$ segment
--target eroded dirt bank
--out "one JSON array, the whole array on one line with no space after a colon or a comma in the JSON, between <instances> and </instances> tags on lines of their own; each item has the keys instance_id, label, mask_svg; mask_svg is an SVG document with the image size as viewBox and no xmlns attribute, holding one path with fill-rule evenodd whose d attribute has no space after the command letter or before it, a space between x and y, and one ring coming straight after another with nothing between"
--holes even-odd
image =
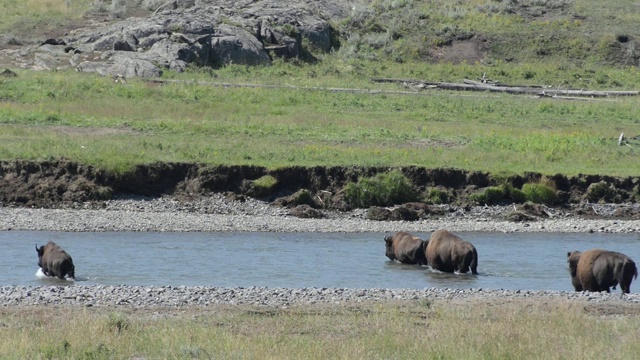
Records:
<instances>
[{"instance_id":1,"label":"eroded dirt bank","mask_svg":"<svg viewBox=\"0 0 640 360\"><path fill-rule=\"evenodd\" d=\"M273 170L256 166L211 166L193 163L160 163L138 166L122 175L64 160L39 162L25 161L0 161L0 203L5 206L56 208L69 203L109 200L116 197L131 196L159 197L165 195L187 198L215 193L227 193L242 197L252 197L286 206L291 205L287 198L301 189L309 191L313 197L312 207L339 210L350 210L344 200L343 189L347 183L392 170L386 167L290 167ZM468 197L490 186L507 184L520 189L524 184L538 182L544 175L537 173L529 173L504 177L495 177L491 173L445 168L402 167L397 169L409 178L421 195L434 188L448 193L447 203L463 206L474 203ZM588 175L568 176L557 174L546 178L552 181L557 189L558 201L555 206L562 207L570 204L591 203L635 203L639 192L640 177L615 177L603 175ZM257 180L269 175L274 180L267 186L261 185ZM637 218L636 213L620 213L620 217Z\"/></svg>"}]
</instances>

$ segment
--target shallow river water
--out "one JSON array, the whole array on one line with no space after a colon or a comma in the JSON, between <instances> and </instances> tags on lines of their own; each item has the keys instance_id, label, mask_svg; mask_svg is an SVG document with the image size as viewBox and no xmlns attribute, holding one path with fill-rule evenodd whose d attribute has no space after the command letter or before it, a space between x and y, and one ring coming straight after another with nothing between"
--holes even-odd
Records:
<instances>
[{"instance_id":1,"label":"shallow river water","mask_svg":"<svg viewBox=\"0 0 640 360\"><path fill-rule=\"evenodd\" d=\"M512 233L456 233L475 245L479 255L479 276L436 273L428 268L391 262L384 255L384 233L222 233L77 232L48 232L0 231L0 285L35 285L58 284L92 285L99 284L124 285L193 285L231 287L297 287L394 288L410 288L421 289L426 287L543 290L572 290L566 262L567 251L601 248L623 252L638 261L640 257L640 237L636 234ZM76 268L76 283L37 278L37 256L34 246L43 244L50 240L55 241L72 255ZM430 233L415 233L425 239Z\"/></svg>"}]
</instances>

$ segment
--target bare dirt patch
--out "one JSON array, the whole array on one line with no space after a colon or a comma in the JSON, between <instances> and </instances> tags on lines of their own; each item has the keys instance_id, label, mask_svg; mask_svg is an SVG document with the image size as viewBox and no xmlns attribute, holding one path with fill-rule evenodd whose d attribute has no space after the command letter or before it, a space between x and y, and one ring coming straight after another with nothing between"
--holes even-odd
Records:
<instances>
[{"instance_id":1,"label":"bare dirt patch","mask_svg":"<svg viewBox=\"0 0 640 360\"><path fill-rule=\"evenodd\" d=\"M132 134L136 133L134 130L125 128L118 128L96 127L84 127L62 126L51 126L50 129L51 131L66 135L73 136L107 136L111 135Z\"/></svg>"},{"instance_id":2,"label":"bare dirt patch","mask_svg":"<svg viewBox=\"0 0 640 360\"><path fill-rule=\"evenodd\" d=\"M467 40L458 40L454 41L449 45L442 46L434 49L433 52L433 59L439 62L458 64L464 62L471 64L482 61L486 56L487 51L482 40L475 38Z\"/></svg>"}]
</instances>

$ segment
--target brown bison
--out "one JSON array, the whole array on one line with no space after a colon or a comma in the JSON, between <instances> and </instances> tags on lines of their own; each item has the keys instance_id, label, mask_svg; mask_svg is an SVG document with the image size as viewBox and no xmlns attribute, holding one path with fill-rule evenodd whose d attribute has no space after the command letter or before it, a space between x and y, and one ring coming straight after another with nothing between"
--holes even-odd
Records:
<instances>
[{"instance_id":1,"label":"brown bison","mask_svg":"<svg viewBox=\"0 0 640 360\"><path fill-rule=\"evenodd\" d=\"M477 267L478 257L476 249L472 244L445 230L437 230L431 235L426 248L426 258L428 263L433 269L445 272L452 272L467 273L470 269L473 274L477 274Z\"/></svg>"},{"instance_id":2,"label":"brown bison","mask_svg":"<svg viewBox=\"0 0 640 360\"><path fill-rule=\"evenodd\" d=\"M624 254L617 252L598 249L593 249L583 252L575 251L567 253L568 262L571 278L575 291L587 291L596 292L605 291L610 292L610 287L616 288L619 283L623 293L629 293L632 280L637 277L638 272L634 261Z\"/></svg>"},{"instance_id":3,"label":"brown bison","mask_svg":"<svg viewBox=\"0 0 640 360\"><path fill-rule=\"evenodd\" d=\"M38 256L38 265L46 276L57 277L62 280L67 276L74 279L75 277L74 273L75 269L71 256L56 244L53 242L49 241L46 245L38 247L36 243L36 249Z\"/></svg>"},{"instance_id":4,"label":"brown bison","mask_svg":"<svg viewBox=\"0 0 640 360\"><path fill-rule=\"evenodd\" d=\"M398 232L393 235L389 235L384 238L386 247L386 256L391 260L397 260L402 263L411 264L426 265L425 253L426 243L425 241L418 237L405 232Z\"/></svg>"}]
</instances>

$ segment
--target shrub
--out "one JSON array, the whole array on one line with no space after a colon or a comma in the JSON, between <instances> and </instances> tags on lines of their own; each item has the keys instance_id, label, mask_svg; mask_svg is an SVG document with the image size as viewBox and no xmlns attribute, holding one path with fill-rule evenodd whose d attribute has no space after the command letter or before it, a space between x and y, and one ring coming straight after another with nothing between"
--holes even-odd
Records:
<instances>
[{"instance_id":1,"label":"shrub","mask_svg":"<svg viewBox=\"0 0 640 360\"><path fill-rule=\"evenodd\" d=\"M469 198L473 201L481 205L495 205L509 203L522 203L526 201L526 195L520 190L515 188L509 184L505 184L498 186L494 186L488 187L478 193L472 194Z\"/></svg>"},{"instance_id":2,"label":"shrub","mask_svg":"<svg viewBox=\"0 0 640 360\"><path fill-rule=\"evenodd\" d=\"M614 186L604 181L599 182L590 184L587 190L586 195L587 200L591 202L616 203L620 201L619 197Z\"/></svg>"},{"instance_id":3,"label":"shrub","mask_svg":"<svg viewBox=\"0 0 640 360\"><path fill-rule=\"evenodd\" d=\"M525 195L527 200L533 203L543 204L550 205L557 203L558 199L557 193L555 189L548 185L543 183L528 183L523 185L522 191Z\"/></svg>"},{"instance_id":4,"label":"shrub","mask_svg":"<svg viewBox=\"0 0 640 360\"><path fill-rule=\"evenodd\" d=\"M399 203L417 201L418 195L411 181L398 171L391 171L391 172L379 174L373 177L361 179L356 183L349 182L345 187L345 200L349 206L357 208L364 208L372 206L390 206Z\"/></svg>"},{"instance_id":5,"label":"shrub","mask_svg":"<svg viewBox=\"0 0 640 360\"><path fill-rule=\"evenodd\" d=\"M479 192L472 194L470 197L471 200L481 205L493 205L504 202L504 192L501 186L492 186L486 188Z\"/></svg>"},{"instance_id":6,"label":"shrub","mask_svg":"<svg viewBox=\"0 0 640 360\"><path fill-rule=\"evenodd\" d=\"M277 184L277 179L270 175L266 175L254 180L246 180L242 182L241 188L244 193L252 197L262 197L270 195Z\"/></svg>"},{"instance_id":7,"label":"shrub","mask_svg":"<svg viewBox=\"0 0 640 360\"><path fill-rule=\"evenodd\" d=\"M513 186L509 184L510 185L504 185L508 192L508 196L512 203L524 203L527 201L527 197L525 193L521 190L513 187Z\"/></svg>"},{"instance_id":8,"label":"shrub","mask_svg":"<svg viewBox=\"0 0 640 360\"><path fill-rule=\"evenodd\" d=\"M291 204L296 205L308 205L314 207L316 206L312 193L309 190L305 189L301 189L295 193L291 196Z\"/></svg>"},{"instance_id":9,"label":"shrub","mask_svg":"<svg viewBox=\"0 0 640 360\"><path fill-rule=\"evenodd\" d=\"M253 183L255 187L266 188L271 188L277 184L277 179L270 175L266 175L254 180L254 182Z\"/></svg>"},{"instance_id":10,"label":"shrub","mask_svg":"<svg viewBox=\"0 0 640 360\"><path fill-rule=\"evenodd\" d=\"M427 192L425 198L425 202L438 205L441 204L445 204L450 203L454 197L449 191L437 188L430 188Z\"/></svg>"},{"instance_id":11,"label":"shrub","mask_svg":"<svg viewBox=\"0 0 640 360\"><path fill-rule=\"evenodd\" d=\"M98 186L89 194L89 198L92 200L108 200L112 199L113 195L113 191L111 187L99 186Z\"/></svg>"}]
</instances>

